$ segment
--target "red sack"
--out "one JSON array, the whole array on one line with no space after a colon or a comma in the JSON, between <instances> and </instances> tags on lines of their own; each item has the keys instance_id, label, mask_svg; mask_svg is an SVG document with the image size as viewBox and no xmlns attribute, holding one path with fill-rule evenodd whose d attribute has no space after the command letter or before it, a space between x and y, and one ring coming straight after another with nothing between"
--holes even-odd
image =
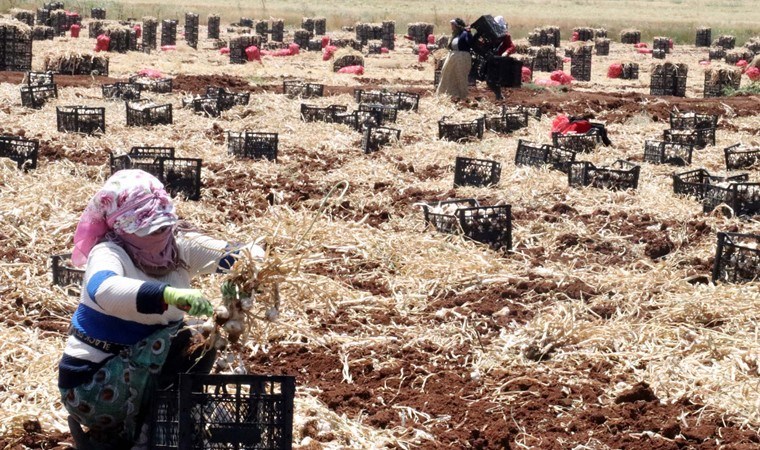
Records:
<instances>
[{"instance_id":1,"label":"red sack","mask_svg":"<svg viewBox=\"0 0 760 450\"><path fill-rule=\"evenodd\" d=\"M701 65L706 66L711 64L711 61L707 60L703 60L699 61L700 66Z\"/></svg>"},{"instance_id":2,"label":"red sack","mask_svg":"<svg viewBox=\"0 0 760 450\"><path fill-rule=\"evenodd\" d=\"M300 51L300 47L298 44L294 43L290 43L288 49L290 53L288 54L293 55L298 55Z\"/></svg>"},{"instance_id":3,"label":"red sack","mask_svg":"<svg viewBox=\"0 0 760 450\"><path fill-rule=\"evenodd\" d=\"M752 82L760 81L760 68L754 67L749 67L751 68L747 69L745 73L749 78Z\"/></svg>"},{"instance_id":4,"label":"red sack","mask_svg":"<svg viewBox=\"0 0 760 450\"><path fill-rule=\"evenodd\" d=\"M256 46L250 46L245 49L246 56L248 61L257 61L261 63L261 55L258 47Z\"/></svg>"},{"instance_id":5,"label":"red sack","mask_svg":"<svg viewBox=\"0 0 760 450\"><path fill-rule=\"evenodd\" d=\"M109 51L110 45L110 37L104 34L102 34L97 37L95 50L96 52L105 51Z\"/></svg>"},{"instance_id":6,"label":"red sack","mask_svg":"<svg viewBox=\"0 0 760 450\"><path fill-rule=\"evenodd\" d=\"M609 66L607 74L608 79L609 78L618 78L622 75L623 69L622 64L618 63L614 63Z\"/></svg>"},{"instance_id":7,"label":"red sack","mask_svg":"<svg viewBox=\"0 0 760 450\"><path fill-rule=\"evenodd\" d=\"M81 27L77 24L72 24L70 28L70 34L72 38L78 38L79 36L80 31Z\"/></svg>"},{"instance_id":8,"label":"red sack","mask_svg":"<svg viewBox=\"0 0 760 450\"><path fill-rule=\"evenodd\" d=\"M389 49L385 47L381 47L380 52L382 54L387 54L389 53Z\"/></svg>"},{"instance_id":9,"label":"red sack","mask_svg":"<svg viewBox=\"0 0 760 450\"><path fill-rule=\"evenodd\" d=\"M558 82L562 85L569 85L574 79L572 76L560 70L556 70L550 74L550 79L554 81Z\"/></svg>"},{"instance_id":10,"label":"red sack","mask_svg":"<svg viewBox=\"0 0 760 450\"><path fill-rule=\"evenodd\" d=\"M324 49L328 46L330 45L330 38L327 36L323 36L321 40L321 48Z\"/></svg>"},{"instance_id":11,"label":"red sack","mask_svg":"<svg viewBox=\"0 0 760 450\"><path fill-rule=\"evenodd\" d=\"M364 73L364 67L360 65L355 65L351 66L347 66L342 68L338 70L338 73L347 74L363 75Z\"/></svg>"},{"instance_id":12,"label":"red sack","mask_svg":"<svg viewBox=\"0 0 760 450\"><path fill-rule=\"evenodd\" d=\"M548 87L560 86L560 82L552 80L543 78L537 80L533 83L539 86L550 86Z\"/></svg>"},{"instance_id":13,"label":"red sack","mask_svg":"<svg viewBox=\"0 0 760 450\"><path fill-rule=\"evenodd\" d=\"M583 134L587 132L591 129L591 123L587 120L577 120L571 121L567 115L563 114L558 114L553 121L551 133L559 133L563 134L574 133Z\"/></svg>"},{"instance_id":14,"label":"red sack","mask_svg":"<svg viewBox=\"0 0 760 450\"><path fill-rule=\"evenodd\" d=\"M638 48L637 51L640 54L652 54L653 52L653 50L652 49L644 48Z\"/></svg>"},{"instance_id":15,"label":"red sack","mask_svg":"<svg viewBox=\"0 0 760 450\"><path fill-rule=\"evenodd\" d=\"M634 48L646 48L649 46L645 43L643 42L639 42L641 43L634 44Z\"/></svg>"},{"instance_id":16,"label":"red sack","mask_svg":"<svg viewBox=\"0 0 760 450\"><path fill-rule=\"evenodd\" d=\"M160 47L162 51L175 51L176 49L176 45L164 45Z\"/></svg>"},{"instance_id":17,"label":"red sack","mask_svg":"<svg viewBox=\"0 0 760 450\"><path fill-rule=\"evenodd\" d=\"M742 59L743 60L739 60L736 64L737 67L745 68L748 66L748 62L746 60Z\"/></svg>"},{"instance_id":18,"label":"red sack","mask_svg":"<svg viewBox=\"0 0 760 450\"><path fill-rule=\"evenodd\" d=\"M674 42L672 38L670 38L669 41L669 48L672 49L673 49L674 46Z\"/></svg>"},{"instance_id":19,"label":"red sack","mask_svg":"<svg viewBox=\"0 0 760 450\"><path fill-rule=\"evenodd\" d=\"M426 44L419 44L418 47L418 62L422 63L427 61L430 53L428 49Z\"/></svg>"},{"instance_id":20,"label":"red sack","mask_svg":"<svg viewBox=\"0 0 760 450\"><path fill-rule=\"evenodd\" d=\"M141 38L142 34L142 29L140 24L136 24L133 26L133 30L135 31L136 38Z\"/></svg>"},{"instance_id":21,"label":"red sack","mask_svg":"<svg viewBox=\"0 0 760 450\"><path fill-rule=\"evenodd\" d=\"M522 72L521 81L524 83L530 83L532 80L532 72L530 68L523 66L522 68Z\"/></svg>"},{"instance_id":22,"label":"red sack","mask_svg":"<svg viewBox=\"0 0 760 450\"><path fill-rule=\"evenodd\" d=\"M229 54L230 50L229 47L224 47L220 48L220 54L227 55L225 54Z\"/></svg>"},{"instance_id":23,"label":"red sack","mask_svg":"<svg viewBox=\"0 0 760 450\"><path fill-rule=\"evenodd\" d=\"M292 56L293 54L291 50L289 49L279 49L272 52L260 52L265 55L269 55L277 57L283 57Z\"/></svg>"},{"instance_id":24,"label":"red sack","mask_svg":"<svg viewBox=\"0 0 760 450\"><path fill-rule=\"evenodd\" d=\"M322 57L323 61L327 61L331 59L336 51L337 51L337 47L332 45L329 45L323 49L323 55Z\"/></svg>"},{"instance_id":25,"label":"red sack","mask_svg":"<svg viewBox=\"0 0 760 450\"><path fill-rule=\"evenodd\" d=\"M147 68L149 69L141 69L138 73L139 76L142 77L154 78L159 79L163 77L162 73L159 71L155 69L151 69Z\"/></svg>"},{"instance_id":26,"label":"red sack","mask_svg":"<svg viewBox=\"0 0 760 450\"><path fill-rule=\"evenodd\" d=\"M579 33L575 31L572 34L571 41L573 42L577 42L579 39Z\"/></svg>"},{"instance_id":27,"label":"red sack","mask_svg":"<svg viewBox=\"0 0 760 450\"><path fill-rule=\"evenodd\" d=\"M430 44L435 44L435 36L433 34L429 34L427 37L427 43Z\"/></svg>"}]
</instances>

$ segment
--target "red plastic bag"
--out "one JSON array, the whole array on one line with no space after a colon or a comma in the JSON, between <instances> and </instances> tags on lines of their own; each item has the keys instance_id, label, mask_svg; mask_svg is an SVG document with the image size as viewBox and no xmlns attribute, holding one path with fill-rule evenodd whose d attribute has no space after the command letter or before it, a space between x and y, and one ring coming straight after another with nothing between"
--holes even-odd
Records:
<instances>
[{"instance_id":1,"label":"red plastic bag","mask_svg":"<svg viewBox=\"0 0 760 450\"><path fill-rule=\"evenodd\" d=\"M748 62L746 60L742 59L743 60L739 60L736 64L737 67L745 68L748 66Z\"/></svg>"},{"instance_id":2,"label":"red plastic bag","mask_svg":"<svg viewBox=\"0 0 760 450\"><path fill-rule=\"evenodd\" d=\"M95 50L96 52L105 51L109 51L110 45L110 37L106 35L102 34L101 35L97 37Z\"/></svg>"},{"instance_id":3,"label":"red plastic bag","mask_svg":"<svg viewBox=\"0 0 760 450\"><path fill-rule=\"evenodd\" d=\"M257 61L261 63L261 55L258 47L256 46L250 46L245 49L246 56L248 61Z\"/></svg>"},{"instance_id":4,"label":"red plastic bag","mask_svg":"<svg viewBox=\"0 0 760 450\"><path fill-rule=\"evenodd\" d=\"M78 38L79 36L80 31L81 27L77 24L72 24L70 28L70 34L72 38Z\"/></svg>"},{"instance_id":5,"label":"red plastic bag","mask_svg":"<svg viewBox=\"0 0 760 450\"><path fill-rule=\"evenodd\" d=\"M385 47L381 47L380 52L382 54L387 54L389 53L389 49Z\"/></svg>"},{"instance_id":6,"label":"red plastic bag","mask_svg":"<svg viewBox=\"0 0 760 450\"><path fill-rule=\"evenodd\" d=\"M532 72L530 68L523 66L522 69L521 81L524 83L530 83L532 80Z\"/></svg>"},{"instance_id":7,"label":"red plastic bag","mask_svg":"<svg viewBox=\"0 0 760 450\"><path fill-rule=\"evenodd\" d=\"M163 77L162 73L156 69L152 69L148 68L149 69L141 69L138 73L139 76L142 77L154 78L159 79Z\"/></svg>"},{"instance_id":8,"label":"red plastic bag","mask_svg":"<svg viewBox=\"0 0 760 450\"><path fill-rule=\"evenodd\" d=\"M330 45L330 38L327 36L323 36L321 39L321 48L324 49L328 46Z\"/></svg>"},{"instance_id":9,"label":"red plastic bag","mask_svg":"<svg viewBox=\"0 0 760 450\"><path fill-rule=\"evenodd\" d=\"M579 39L579 33L575 31L572 34L571 41L573 42L577 42Z\"/></svg>"},{"instance_id":10,"label":"red plastic bag","mask_svg":"<svg viewBox=\"0 0 760 450\"><path fill-rule=\"evenodd\" d=\"M176 45L164 45L160 47L162 51L175 51L176 49Z\"/></svg>"},{"instance_id":11,"label":"red plastic bag","mask_svg":"<svg viewBox=\"0 0 760 450\"><path fill-rule=\"evenodd\" d=\"M332 45L329 45L323 49L323 55L322 57L323 61L327 61L331 59L336 51L337 51L337 47Z\"/></svg>"},{"instance_id":12,"label":"red plastic bag","mask_svg":"<svg viewBox=\"0 0 760 450\"><path fill-rule=\"evenodd\" d=\"M347 74L363 75L364 73L364 67L360 65L355 65L351 66L347 66L342 68L338 70L338 73Z\"/></svg>"},{"instance_id":13,"label":"red plastic bag","mask_svg":"<svg viewBox=\"0 0 760 450\"><path fill-rule=\"evenodd\" d=\"M648 48L648 45L646 43L642 42L639 43L635 44L634 43L634 48Z\"/></svg>"},{"instance_id":14,"label":"red plastic bag","mask_svg":"<svg viewBox=\"0 0 760 450\"><path fill-rule=\"evenodd\" d=\"M430 53L428 49L426 44L419 44L418 47L418 62L422 63L427 61Z\"/></svg>"},{"instance_id":15,"label":"red plastic bag","mask_svg":"<svg viewBox=\"0 0 760 450\"><path fill-rule=\"evenodd\" d=\"M550 73L550 79L559 83L562 85L569 85L575 79L571 75L559 70Z\"/></svg>"},{"instance_id":16,"label":"red plastic bag","mask_svg":"<svg viewBox=\"0 0 760 450\"><path fill-rule=\"evenodd\" d=\"M300 47L298 44L294 43L290 43L288 47L289 53L291 55L298 55L300 51Z\"/></svg>"},{"instance_id":17,"label":"red plastic bag","mask_svg":"<svg viewBox=\"0 0 760 450\"><path fill-rule=\"evenodd\" d=\"M427 43L430 44L435 44L435 36L433 34L429 34L427 37Z\"/></svg>"},{"instance_id":18,"label":"red plastic bag","mask_svg":"<svg viewBox=\"0 0 760 450\"><path fill-rule=\"evenodd\" d=\"M614 63L609 66L607 74L608 79L609 78L618 78L622 75L623 69L622 64L618 63Z\"/></svg>"},{"instance_id":19,"label":"red plastic bag","mask_svg":"<svg viewBox=\"0 0 760 450\"><path fill-rule=\"evenodd\" d=\"M640 54L652 54L653 52L653 50L652 49L644 48L638 48L637 51Z\"/></svg>"},{"instance_id":20,"label":"red plastic bag","mask_svg":"<svg viewBox=\"0 0 760 450\"><path fill-rule=\"evenodd\" d=\"M142 34L142 29L140 24L136 24L133 26L133 30L135 31L136 38L141 38Z\"/></svg>"},{"instance_id":21,"label":"red plastic bag","mask_svg":"<svg viewBox=\"0 0 760 450\"><path fill-rule=\"evenodd\" d=\"M674 48L674 42L672 38L670 38L668 42L669 42L669 48L672 49Z\"/></svg>"},{"instance_id":22,"label":"red plastic bag","mask_svg":"<svg viewBox=\"0 0 760 450\"><path fill-rule=\"evenodd\" d=\"M711 64L711 61L707 60L703 60L699 61L700 66L701 65L706 66Z\"/></svg>"},{"instance_id":23,"label":"red plastic bag","mask_svg":"<svg viewBox=\"0 0 760 450\"><path fill-rule=\"evenodd\" d=\"M752 82L760 81L760 68L754 67L749 67L751 68L747 69L745 73L749 78Z\"/></svg>"},{"instance_id":24,"label":"red plastic bag","mask_svg":"<svg viewBox=\"0 0 760 450\"><path fill-rule=\"evenodd\" d=\"M560 83L557 81L549 79L541 78L542 79L535 80L534 84L538 85L539 86L547 86L551 87L556 86L560 86Z\"/></svg>"},{"instance_id":25,"label":"red plastic bag","mask_svg":"<svg viewBox=\"0 0 760 450\"><path fill-rule=\"evenodd\" d=\"M582 134L588 132L591 128L591 123L587 120L578 120L570 121L570 118L565 114L560 113L556 116L552 123L552 128L551 133L559 133L563 134L574 133Z\"/></svg>"},{"instance_id":26,"label":"red plastic bag","mask_svg":"<svg viewBox=\"0 0 760 450\"><path fill-rule=\"evenodd\" d=\"M224 47L220 48L220 54L227 55L225 54L229 54L230 50L229 47Z\"/></svg>"}]
</instances>

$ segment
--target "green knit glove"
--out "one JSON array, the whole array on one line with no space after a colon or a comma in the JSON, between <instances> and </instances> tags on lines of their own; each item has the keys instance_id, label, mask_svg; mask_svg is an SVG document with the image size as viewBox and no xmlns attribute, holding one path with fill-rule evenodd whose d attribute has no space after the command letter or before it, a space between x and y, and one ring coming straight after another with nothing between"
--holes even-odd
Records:
<instances>
[{"instance_id":1,"label":"green knit glove","mask_svg":"<svg viewBox=\"0 0 760 450\"><path fill-rule=\"evenodd\" d=\"M164 302L169 305L173 305L193 316L206 316L211 317L214 311L211 303L205 298L200 290L194 289L183 289L167 286L164 290L163 294Z\"/></svg>"}]
</instances>

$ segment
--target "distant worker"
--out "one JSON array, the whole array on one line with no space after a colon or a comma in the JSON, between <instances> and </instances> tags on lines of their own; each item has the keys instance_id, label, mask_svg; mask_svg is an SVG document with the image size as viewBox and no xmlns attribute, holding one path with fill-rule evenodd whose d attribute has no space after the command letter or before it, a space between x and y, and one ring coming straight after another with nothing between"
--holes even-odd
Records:
<instances>
[{"instance_id":1,"label":"distant worker","mask_svg":"<svg viewBox=\"0 0 760 450\"><path fill-rule=\"evenodd\" d=\"M514 53L516 48L508 31L508 26L503 16L495 16L494 21L499 29L497 31L504 37L493 43L494 47L484 54L485 62L481 79L485 78L486 84L494 93L497 100L502 100L503 98L501 91L501 86L519 86L520 80L512 80L507 73L513 72L516 76L521 76L521 64L511 58L502 58L502 54L508 56ZM516 73L514 67L520 65L520 74Z\"/></svg>"},{"instance_id":2,"label":"distant worker","mask_svg":"<svg viewBox=\"0 0 760 450\"><path fill-rule=\"evenodd\" d=\"M445 61L441 71L441 78L436 93L449 95L456 98L463 99L468 96L468 75L470 71L472 63L472 57L470 53L473 37L463 19L457 18L450 21L452 32L452 38L449 44L450 51Z\"/></svg>"},{"instance_id":3,"label":"distant worker","mask_svg":"<svg viewBox=\"0 0 760 450\"><path fill-rule=\"evenodd\" d=\"M509 55L513 54L516 50L516 47L513 42L508 30L508 26L503 16L496 16L494 19L499 26L501 30L504 34L504 37L496 51L496 56Z\"/></svg>"}]
</instances>

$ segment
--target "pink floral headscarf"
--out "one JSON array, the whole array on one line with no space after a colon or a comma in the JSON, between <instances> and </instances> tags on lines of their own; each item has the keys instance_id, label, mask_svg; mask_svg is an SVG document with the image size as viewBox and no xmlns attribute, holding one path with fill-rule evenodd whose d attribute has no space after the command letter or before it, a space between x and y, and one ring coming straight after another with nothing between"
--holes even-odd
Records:
<instances>
[{"instance_id":1,"label":"pink floral headscarf","mask_svg":"<svg viewBox=\"0 0 760 450\"><path fill-rule=\"evenodd\" d=\"M175 223L177 218L172 201L161 182L153 176L141 170L121 170L110 177L101 189L90 201L81 217L74 236L74 247L71 261L78 266L84 265L92 248L112 231L118 236L131 236L156 222Z\"/></svg>"}]
</instances>

